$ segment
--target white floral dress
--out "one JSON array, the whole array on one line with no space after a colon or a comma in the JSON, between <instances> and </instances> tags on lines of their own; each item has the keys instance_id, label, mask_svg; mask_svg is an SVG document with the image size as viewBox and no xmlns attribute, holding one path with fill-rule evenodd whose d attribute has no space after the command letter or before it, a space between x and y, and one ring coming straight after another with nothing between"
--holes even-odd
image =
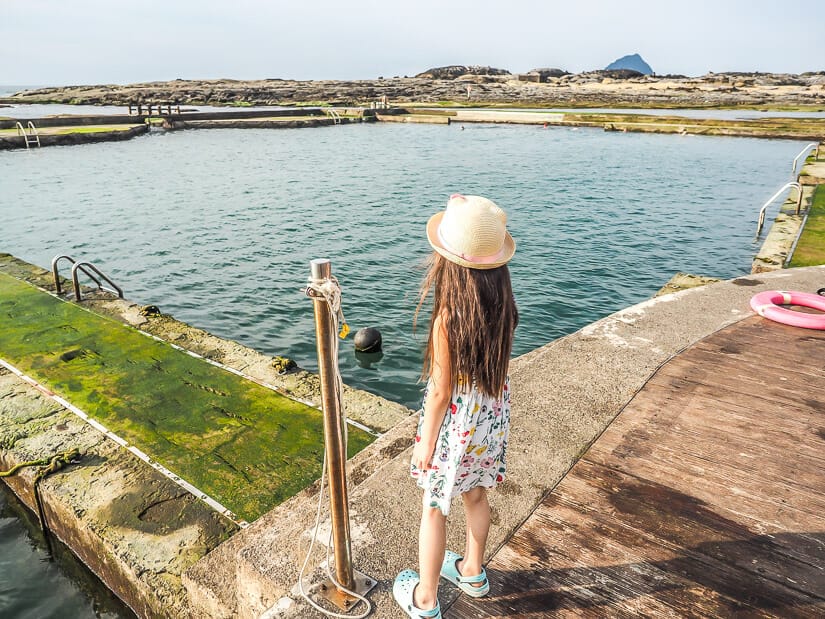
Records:
<instances>
[{"instance_id":1,"label":"white floral dress","mask_svg":"<svg viewBox=\"0 0 825 619\"><path fill-rule=\"evenodd\" d=\"M417 485L424 489L429 506L439 508L444 515L448 514L452 498L476 487L492 488L504 480L505 472L505 457L509 433L510 409L509 376L498 399L479 393L475 386L457 386L454 390L436 441L431 469L424 472L411 463L411 474L417 481ZM419 442L423 418L423 411L430 388L429 383L425 389L416 438Z\"/></svg>"}]
</instances>

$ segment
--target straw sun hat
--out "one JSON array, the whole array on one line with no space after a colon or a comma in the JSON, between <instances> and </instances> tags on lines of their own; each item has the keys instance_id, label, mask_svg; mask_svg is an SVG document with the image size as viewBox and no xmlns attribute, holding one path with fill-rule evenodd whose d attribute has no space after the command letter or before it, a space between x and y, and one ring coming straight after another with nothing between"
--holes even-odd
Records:
<instances>
[{"instance_id":1,"label":"straw sun hat","mask_svg":"<svg viewBox=\"0 0 825 619\"><path fill-rule=\"evenodd\" d=\"M506 229L506 213L491 200L478 196L466 196L459 194L453 194L448 201L446 209L432 216L427 225L427 234L429 242L435 251L451 262L473 269L492 269L506 264L512 257L515 251L515 242Z\"/></svg>"}]
</instances>

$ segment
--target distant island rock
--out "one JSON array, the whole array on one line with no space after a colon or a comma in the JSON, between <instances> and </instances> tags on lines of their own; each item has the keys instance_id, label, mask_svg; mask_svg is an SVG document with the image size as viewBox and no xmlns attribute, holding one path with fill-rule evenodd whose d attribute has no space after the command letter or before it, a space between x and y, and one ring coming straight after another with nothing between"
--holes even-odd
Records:
<instances>
[{"instance_id":1,"label":"distant island rock","mask_svg":"<svg viewBox=\"0 0 825 619\"><path fill-rule=\"evenodd\" d=\"M632 70L644 75L652 75L654 72L650 66L646 63L638 53L635 54L627 55L616 60L607 66L604 70Z\"/></svg>"}]
</instances>

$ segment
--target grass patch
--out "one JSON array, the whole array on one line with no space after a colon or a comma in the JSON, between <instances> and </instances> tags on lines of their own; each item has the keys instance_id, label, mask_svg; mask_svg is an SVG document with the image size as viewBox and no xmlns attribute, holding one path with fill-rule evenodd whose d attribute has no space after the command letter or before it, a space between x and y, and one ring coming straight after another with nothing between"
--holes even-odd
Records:
<instances>
[{"instance_id":1,"label":"grass patch","mask_svg":"<svg viewBox=\"0 0 825 619\"><path fill-rule=\"evenodd\" d=\"M303 489L320 476L323 453L323 421L320 411L188 355L116 321L88 312L73 303L65 302L8 275L0 274L0 356L83 410L159 462L210 495L249 522ZM355 454L373 440L366 432L349 428L349 453Z\"/></svg>"},{"instance_id":2,"label":"grass patch","mask_svg":"<svg viewBox=\"0 0 825 619\"><path fill-rule=\"evenodd\" d=\"M797 267L821 265L825 264L825 185L818 185L813 196L812 205L803 230L795 249L789 267Z\"/></svg>"}]
</instances>

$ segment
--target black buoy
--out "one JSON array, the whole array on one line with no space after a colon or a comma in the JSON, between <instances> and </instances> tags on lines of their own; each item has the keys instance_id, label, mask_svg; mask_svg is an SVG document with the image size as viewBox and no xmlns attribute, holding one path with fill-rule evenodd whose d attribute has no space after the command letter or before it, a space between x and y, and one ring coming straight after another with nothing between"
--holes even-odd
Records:
<instances>
[{"instance_id":1,"label":"black buoy","mask_svg":"<svg viewBox=\"0 0 825 619\"><path fill-rule=\"evenodd\" d=\"M381 352L382 348L382 336L378 329L371 327L367 327L358 330L354 337L354 344L356 352L372 353Z\"/></svg>"}]
</instances>

